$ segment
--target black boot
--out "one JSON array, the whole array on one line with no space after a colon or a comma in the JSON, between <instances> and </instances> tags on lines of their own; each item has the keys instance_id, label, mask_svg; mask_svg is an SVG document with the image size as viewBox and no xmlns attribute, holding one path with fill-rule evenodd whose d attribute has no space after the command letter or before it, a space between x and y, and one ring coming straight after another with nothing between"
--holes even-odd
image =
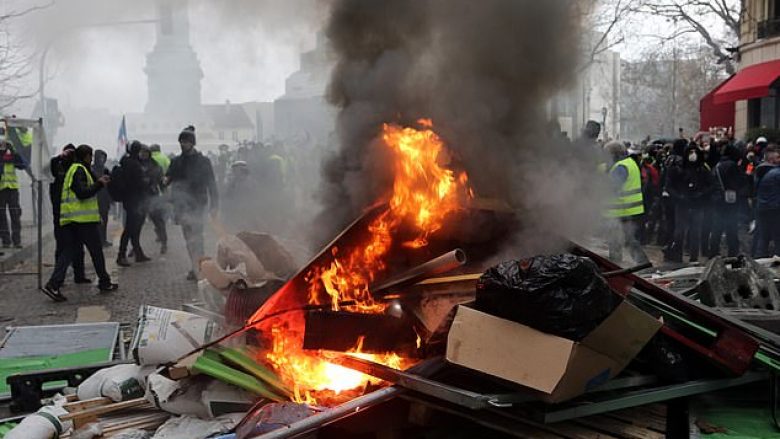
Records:
<instances>
[{"instance_id":1,"label":"black boot","mask_svg":"<svg viewBox=\"0 0 780 439\"><path fill-rule=\"evenodd\" d=\"M116 262L118 266L125 267L129 267L132 265L131 264L125 255L124 252L119 252Z\"/></svg>"},{"instance_id":2,"label":"black boot","mask_svg":"<svg viewBox=\"0 0 780 439\"><path fill-rule=\"evenodd\" d=\"M138 248L134 250L135 262L137 263L141 263L146 262L151 260L151 258L147 257L144 253L142 249Z\"/></svg>"}]
</instances>

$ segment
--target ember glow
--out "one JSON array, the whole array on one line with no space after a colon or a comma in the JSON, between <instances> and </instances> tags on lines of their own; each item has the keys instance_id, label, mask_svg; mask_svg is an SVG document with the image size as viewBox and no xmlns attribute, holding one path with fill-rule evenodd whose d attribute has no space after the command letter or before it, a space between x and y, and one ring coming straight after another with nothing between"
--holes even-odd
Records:
<instances>
[{"instance_id":1,"label":"ember glow","mask_svg":"<svg viewBox=\"0 0 780 439\"><path fill-rule=\"evenodd\" d=\"M387 209L368 225L368 238L362 243L350 248L332 248L330 262L312 268L306 275L309 305L329 305L330 309L366 313L383 313L388 305L374 300L370 292L370 285L385 274L387 256L395 241L397 233L402 224L414 229L415 237L399 244L411 249L417 249L427 246L429 237L441 228L447 215L460 208L464 199L472 195L465 172L458 175L441 163L445 150L444 141L434 132L432 120L418 120L419 129L391 124L384 124L381 137L384 143L394 154L394 182ZM320 403L344 392L360 391L373 379L361 373L330 363L323 359L324 352L303 351L303 317L286 319L272 328L273 348L267 353L267 359L274 367L282 380L294 389L295 399L300 402ZM393 353L382 355L361 353L362 340L356 340L353 355L402 370L414 362L403 359Z\"/></svg>"}]
</instances>

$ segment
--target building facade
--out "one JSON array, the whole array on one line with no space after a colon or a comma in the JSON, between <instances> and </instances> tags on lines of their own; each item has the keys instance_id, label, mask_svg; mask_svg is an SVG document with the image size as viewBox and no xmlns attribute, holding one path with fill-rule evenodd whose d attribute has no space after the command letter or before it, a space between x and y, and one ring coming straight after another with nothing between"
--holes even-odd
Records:
<instances>
[{"instance_id":1,"label":"building facade","mask_svg":"<svg viewBox=\"0 0 780 439\"><path fill-rule=\"evenodd\" d=\"M736 57L738 64L738 72L714 90L702 100L702 124L717 105L723 108L734 105L734 118L733 123L735 134L738 138L744 138L755 128L780 129L780 52L780 0L745 0L744 7L740 23L740 41Z\"/></svg>"}]
</instances>

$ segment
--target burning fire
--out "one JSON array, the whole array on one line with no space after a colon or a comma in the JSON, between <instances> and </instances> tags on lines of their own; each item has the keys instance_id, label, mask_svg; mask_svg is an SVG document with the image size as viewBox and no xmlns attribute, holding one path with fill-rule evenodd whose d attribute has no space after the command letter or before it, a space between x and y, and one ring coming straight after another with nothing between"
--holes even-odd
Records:
<instances>
[{"instance_id":1,"label":"burning fire","mask_svg":"<svg viewBox=\"0 0 780 439\"><path fill-rule=\"evenodd\" d=\"M344 310L366 313L383 313L387 305L376 301L371 295L370 286L386 269L385 260L394 242L394 238L403 223L414 227L416 237L400 244L408 248L417 249L427 246L429 237L441 228L447 215L460 208L463 198L472 196L466 173L457 174L441 162L446 152L444 142L434 131L431 119L418 120L419 129L391 124L384 124L381 137L384 143L394 154L394 182L388 209L368 225L369 237L363 244L346 249L335 247L331 250L332 260L327 264L312 268L305 276L309 286L309 305L328 305L334 311ZM303 332L295 328L304 328L303 317L295 317L274 326L271 331L273 345L266 358L274 366L280 377L294 389L296 401L315 403L326 393L337 395L342 392L363 387L373 379L361 373L327 362L320 353L302 350ZM357 341L352 354L399 369L408 367L412 362L392 353L380 355L362 353L362 339Z\"/></svg>"}]
</instances>

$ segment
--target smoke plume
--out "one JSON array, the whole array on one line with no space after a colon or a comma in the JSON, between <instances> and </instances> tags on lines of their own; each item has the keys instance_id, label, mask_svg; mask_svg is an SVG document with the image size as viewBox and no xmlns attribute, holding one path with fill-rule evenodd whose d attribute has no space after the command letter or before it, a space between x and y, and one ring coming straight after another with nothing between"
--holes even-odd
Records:
<instances>
[{"instance_id":1,"label":"smoke plume","mask_svg":"<svg viewBox=\"0 0 780 439\"><path fill-rule=\"evenodd\" d=\"M324 214L318 223L332 227L323 234L331 236L387 191L391 178L376 139L383 122L411 123L418 118L431 118L458 162L464 166L479 197L503 199L522 212L524 230L520 237L526 250L541 251L549 248L551 234L579 237L590 230L598 217L598 191L590 186L592 170L582 166L571 146L552 140L546 131L548 124L546 104L556 93L571 85L579 58L579 19L568 0L338 0L333 5L327 31L338 61L330 85L329 100L340 109L337 125L341 148L324 166L321 198Z\"/></svg>"}]
</instances>

